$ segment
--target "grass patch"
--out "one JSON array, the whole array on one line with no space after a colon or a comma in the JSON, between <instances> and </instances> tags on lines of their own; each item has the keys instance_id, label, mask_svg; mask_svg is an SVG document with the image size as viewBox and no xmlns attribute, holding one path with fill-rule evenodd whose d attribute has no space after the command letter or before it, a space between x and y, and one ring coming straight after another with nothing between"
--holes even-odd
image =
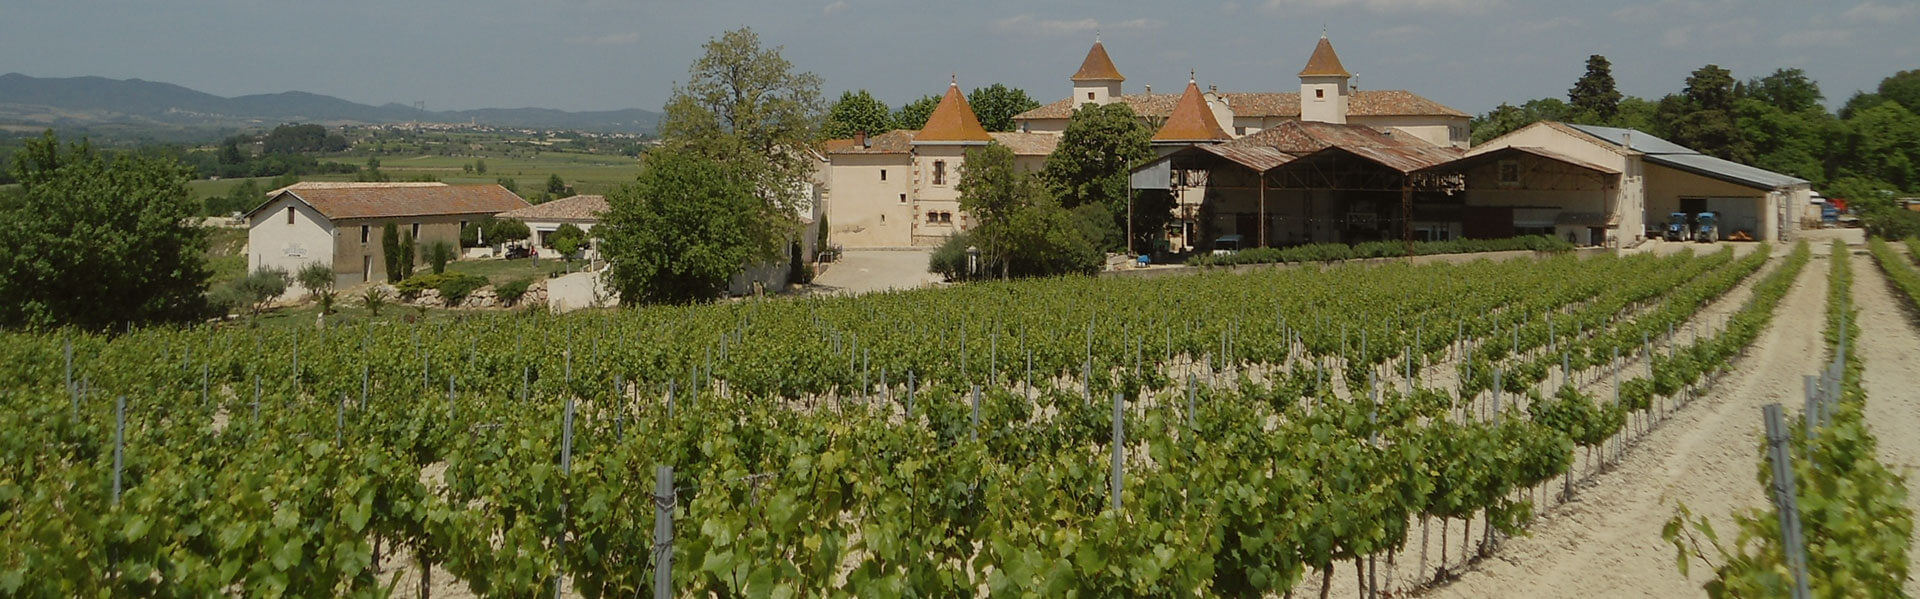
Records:
<instances>
[{"instance_id":1,"label":"grass patch","mask_svg":"<svg viewBox=\"0 0 1920 599\"><path fill-rule=\"evenodd\" d=\"M538 280L546 278L555 271L564 268L563 262L555 259L540 260L536 268L534 260L525 258L509 260L496 258L492 259L462 260L449 263L447 267L448 271L487 277L490 284L499 285L519 279L529 279Z\"/></svg>"}]
</instances>

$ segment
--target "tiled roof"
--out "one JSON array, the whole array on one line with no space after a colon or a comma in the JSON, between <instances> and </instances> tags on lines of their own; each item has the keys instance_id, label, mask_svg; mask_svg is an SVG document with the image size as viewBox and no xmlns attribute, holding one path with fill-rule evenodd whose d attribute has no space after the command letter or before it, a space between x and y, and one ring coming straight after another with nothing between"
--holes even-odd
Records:
<instances>
[{"instance_id":1,"label":"tiled roof","mask_svg":"<svg viewBox=\"0 0 1920 599\"><path fill-rule=\"evenodd\" d=\"M527 221L564 221L597 222L609 208L606 198L600 195L577 195L500 213L499 218Z\"/></svg>"},{"instance_id":2,"label":"tiled roof","mask_svg":"<svg viewBox=\"0 0 1920 599\"><path fill-rule=\"evenodd\" d=\"M1366 90L1351 92L1348 113L1350 117L1387 116L1445 116L1471 118L1467 114L1404 90ZM1221 93L1235 117L1271 117L1296 118L1301 115L1298 92L1227 92ZM1169 117L1180 96L1171 94L1128 94L1118 97L1119 101L1127 103L1137 114L1147 117ZM1074 107L1072 98L1067 98L1015 116L1016 120L1070 119Z\"/></svg>"},{"instance_id":3,"label":"tiled roof","mask_svg":"<svg viewBox=\"0 0 1920 599\"><path fill-rule=\"evenodd\" d=\"M1008 132L991 132L990 134L994 141L1009 148L1017 155L1025 156L1050 155L1060 142L1061 136L1055 134Z\"/></svg>"},{"instance_id":4,"label":"tiled roof","mask_svg":"<svg viewBox=\"0 0 1920 599\"><path fill-rule=\"evenodd\" d=\"M1362 125L1291 121L1227 143L1223 147L1253 146L1270 148L1297 157L1304 157L1333 147L1402 172L1409 172L1458 158L1463 152L1454 148L1437 146L1415 137L1399 138Z\"/></svg>"},{"instance_id":5,"label":"tiled roof","mask_svg":"<svg viewBox=\"0 0 1920 599\"><path fill-rule=\"evenodd\" d=\"M1069 80L1075 81L1124 81L1125 77L1119 73L1101 43L1096 40L1079 69Z\"/></svg>"},{"instance_id":6,"label":"tiled roof","mask_svg":"<svg viewBox=\"0 0 1920 599\"><path fill-rule=\"evenodd\" d=\"M1300 77L1318 76L1352 77L1350 73L1344 69L1332 47L1329 40L1323 35L1319 40L1307 64L1299 74Z\"/></svg>"},{"instance_id":7,"label":"tiled roof","mask_svg":"<svg viewBox=\"0 0 1920 599\"><path fill-rule=\"evenodd\" d=\"M1222 141L1231 139L1230 135L1220 126L1198 88L1196 82L1191 80L1163 126L1153 136L1151 140L1161 142Z\"/></svg>"},{"instance_id":8,"label":"tiled roof","mask_svg":"<svg viewBox=\"0 0 1920 599\"><path fill-rule=\"evenodd\" d=\"M939 142L987 142L992 140L959 90L955 82L950 87L928 119L926 124L914 137L914 143Z\"/></svg>"},{"instance_id":9,"label":"tiled roof","mask_svg":"<svg viewBox=\"0 0 1920 599\"><path fill-rule=\"evenodd\" d=\"M876 136L869 136L865 146L857 145L851 139L829 141L828 154L903 154L910 153L912 140L917 132L913 130L895 130ZM847 142L843 144L837 142Z\"/></svg>"},{"instance_id":10,"label":"tiled roof","mask_svg":"<svg viewBox=\"0 0 1920 599\"><path fill-rule=\"evenodd\" d=\"M858 143L858 140L850 138L842 139L829 139L820 143L820 151L824 154L830 154L839 152L852 147Z\"/></svg>"},{"instance_id":11,"label":"tiled roof","mask_svg":"<svg viewBox=\"0 0 1920 599\"><path fill-rule=\"evenodd\" d=\"M495 214L530 206L525 200L497 184L478 185L386 185L374 187L316 187L289 189L281 193L290 194L313 207L329 220L475 214Z\"/></svg>"}]
</instances>

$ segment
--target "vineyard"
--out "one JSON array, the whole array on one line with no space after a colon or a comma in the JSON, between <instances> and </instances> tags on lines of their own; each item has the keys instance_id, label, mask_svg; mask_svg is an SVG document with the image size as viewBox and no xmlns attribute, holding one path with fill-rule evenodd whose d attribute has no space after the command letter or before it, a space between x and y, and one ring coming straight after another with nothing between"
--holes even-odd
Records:
<instances>
[{"instance_id":1,"label":"vineyard","mask_svg":"<svg viewBox=\"0 0 1920 599\"><path fill-rule=\"evenodd\" d=\"M450 577L477 596L912 596L1264 596L1330 590L1336 566L1364 593L1450 575L1574 493L1575 478L1589 476L1723 375L1764 330L1810 257L1805 243L1778 257L1768 251L1551 258L1462 264L1343 266L1145 279L1056 279L838 298L760 301L555 316L505 313L431 325L375 320L320 330L216 329L142 330L111 337L64 333L7 335L0 370L0 596L367 596L427 594ZM1704 311L1739 287L1745 299L1715 315Z\"/></svg>"}]
</instances>

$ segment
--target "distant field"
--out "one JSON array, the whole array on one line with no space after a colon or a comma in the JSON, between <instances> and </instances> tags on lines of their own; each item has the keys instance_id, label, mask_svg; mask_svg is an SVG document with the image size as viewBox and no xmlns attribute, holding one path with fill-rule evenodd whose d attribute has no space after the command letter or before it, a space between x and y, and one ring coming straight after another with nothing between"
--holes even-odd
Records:
<instances>
[{"instance_id":1,"label":"distant field","mask_svg":"<svg viewBox=\"0 0 1920 599\"><path fill-rule=\"evenodd\" d=\"M381 156L381 170L398 182L429 174L448 184L471 184L494 183L503 177L513 178L522 196L531 196L544 190L548 176L557 174L579 194L604 194L634 180L639 174L639 160L626 156L553 152L543 152L536 158L510 157L470 157L427 155L407 157ZM235 178L216 180L197 180L189 183L192 197L224 196L247 179ZM304 181L354 181L355 175L303 175ZM465 173L463 167L480 159L485 159L488 170L485 175ZM343 156L321 159L363 165L366 157ZM272 177L253 178L264 191L271 189Z\"/></svg>"}]
</instances>

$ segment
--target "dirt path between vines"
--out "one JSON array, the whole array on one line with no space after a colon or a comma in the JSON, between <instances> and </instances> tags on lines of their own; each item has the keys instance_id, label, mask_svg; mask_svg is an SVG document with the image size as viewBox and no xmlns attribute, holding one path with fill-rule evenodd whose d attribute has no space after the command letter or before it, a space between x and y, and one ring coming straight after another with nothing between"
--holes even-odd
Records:
<instances>
[{"instance_id":1,"label":"dirt path between vines","mask_svg":"<svg viewBox=\"0 0 1920 599\"><path fill-rule=\"evenodd\" d=\"M1867 421L1879 442L1879 457L1884 464L1907 477L1909 488L1907 503L1910 509L1920 512L1920 493L1915 492L1915 474L1920 471L1920 435L1915 434L1915 427L1920 425L1920 372L1920 332L1905 307L1903 298L1896 296L1886 277L1870 256L1860 255L1853 258L1854 297L1862 332L1854 347L1863 363ZM1920 583L1910 578L1904 586L1909 595L1920 595ZM1909 551L1912 572L1920 572L1920 554Z\"/></svg>"},{"instance_id":2,"label":"dirt path between vines","mask_svg":"<svg viewBox=\"0 0 1920 599\"><path fill-rule=\"evenodd\" d=\"M1674 564L1674 549L1660 538L1660 530L1681 501L1722 528L1730 528L1729 514L1738 509L1764 506L1765 497L1756 479L1761 406L1770 402L1799 405L1802 375L1817 371L1823 356L1822 331L1828 263L1817 259L1807 265L1778 308L1772 324L1738 365L1705 395L1677 413L1630 449L1620 466L1583 484L1572 503L1556 507L1531 527L1528 536L1505 540L1493 557L1478 564L1454 582L1424 593L1433 597L1663 597L1699 596L1708 568L1695 567L1691 579L1681 576Z\"/></svg>"}]
</instances>

